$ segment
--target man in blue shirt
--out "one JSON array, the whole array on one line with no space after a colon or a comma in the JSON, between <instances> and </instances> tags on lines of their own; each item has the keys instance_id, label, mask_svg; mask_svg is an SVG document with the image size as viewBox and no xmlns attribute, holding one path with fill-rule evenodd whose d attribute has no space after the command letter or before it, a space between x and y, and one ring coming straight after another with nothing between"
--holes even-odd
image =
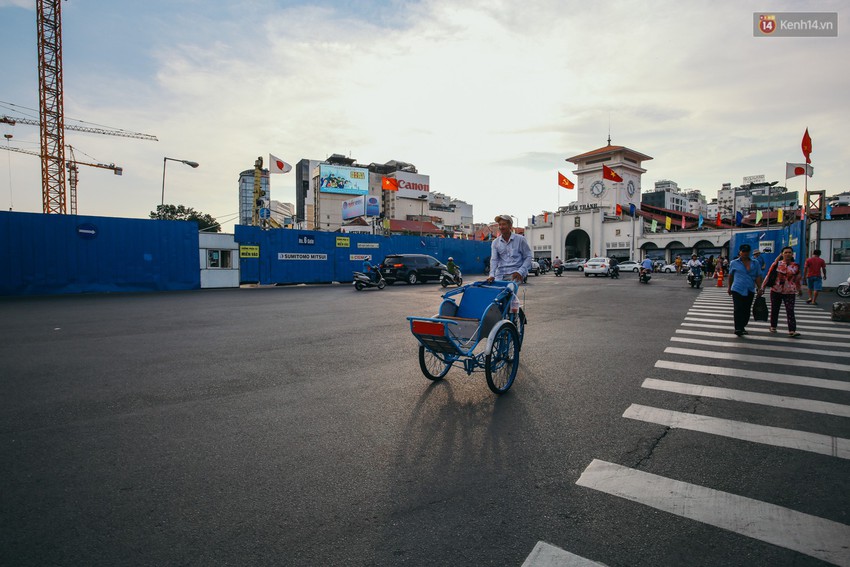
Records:
<instances>
[{"instance_id":1,"label":"man in blue shirt","mask_svg":"<svg viewBox=\"0 0 850 567\"><path fill-rule=\"evenodd\" d=\"M500 215L494 218L499 225L500 236L493 241L491 248L490 272L487 281L491 282L497 279L502 280L510 280L522 282L527 276L532 264L532 253L529 245L525 238L521 235L512 232L513 219L508 215Z\"/></svg>"},{"instance_id":2,"label":"man in blue shirt","mask_svg":"<svg viewBox=\"0 0 850 567\"><path fill-rule=\"evenodd\" d=\"M735 334L739 336L749 334L745 328L749 321L753 301L756 293L761 296L763 292L761 285L762 278L760 264L755 260L750 258L751 246L743 243L739 248L738 258L730 262L728 272L728 293L733 299L733 307Z\"/></svg>"}]
</instances>

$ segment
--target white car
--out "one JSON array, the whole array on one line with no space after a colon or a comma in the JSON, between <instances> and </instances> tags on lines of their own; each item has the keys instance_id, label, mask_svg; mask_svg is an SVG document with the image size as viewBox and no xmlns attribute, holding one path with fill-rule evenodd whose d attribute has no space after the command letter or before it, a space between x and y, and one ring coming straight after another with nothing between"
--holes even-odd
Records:
<instances>
[{"instance_id":1,"label":"white car","mask_svg":"<svg viewBox=\"0 0 850 567\"><path fill-rule=\"evenodd\" d=\"M609 275L610 265L609 259L604 257L590 258L584 265L584 275L587 277L592 274L595 276L602 275L607 276Z\"/></svg>"},{"instance_id":2,"label":"white car","mask_svg":"<svg viewBox=\"0 0 850 567\"><path fill-rule=\"evenodd\" d=\"M664 265L660 270L661 272L668 273L675 273L676 271L676 267L675 263L671 263Z\"/></svg>"},{"instance_id":3,"label":"white car","mask_svg":"<svg viewBox=\"0 0 850 567\"><path fill-rule=\"evenodd\" d=\"M629 261L620 262L618 265L621 271L627 271L638 272L640 267L640 262L634 261L629 260Z\"/></svg>"}]
</instances>

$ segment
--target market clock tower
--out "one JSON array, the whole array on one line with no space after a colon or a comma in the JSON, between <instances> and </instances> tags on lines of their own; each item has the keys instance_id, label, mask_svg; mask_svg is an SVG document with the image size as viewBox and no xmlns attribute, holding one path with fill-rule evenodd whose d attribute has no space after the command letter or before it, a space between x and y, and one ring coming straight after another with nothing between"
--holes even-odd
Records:
<instances>
[{"instance_id":1,"label":"market clock tower","mask_svg":"<svg viewBox=\"0 0 850 567\"><path fill-rule=\"evenodd\" d=\"M578 167L573 172L577 177L577 199L579 207L584 208L594 205L606 213L613 214L618 203L622 206L624 215L628 215L629 205L634 204L639 210L640 206L641 175L647 171L641 167L641 162L653 159L651 157L623 146L611 146L609 137L607 146L565 159ZM610 168L623 179L622 183L603 179L603 165Z\"/></svg>"}]
</instances>

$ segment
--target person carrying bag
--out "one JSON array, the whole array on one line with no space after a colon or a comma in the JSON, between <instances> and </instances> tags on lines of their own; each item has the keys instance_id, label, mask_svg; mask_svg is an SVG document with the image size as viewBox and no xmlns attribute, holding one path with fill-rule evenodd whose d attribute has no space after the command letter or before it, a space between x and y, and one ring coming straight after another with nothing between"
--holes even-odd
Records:
<instances>
[{"instance_id":1,"label":"person carrying bag","mask_svg":"<svg viewBox=\"0 0 850 567\"><path fill-rule=\"evenodd\" d=\"M801 336L796 330L796 320L794 310L796 296L802 295L801 281L802 277L799 264L794 261L794 255L792 247L785 247L770 268L763 284L763 289L770 289L770 333L776 333L777 329L780 305L784 303L786 314L789 337L795 338Z\"/></svg>"}]
</instances>

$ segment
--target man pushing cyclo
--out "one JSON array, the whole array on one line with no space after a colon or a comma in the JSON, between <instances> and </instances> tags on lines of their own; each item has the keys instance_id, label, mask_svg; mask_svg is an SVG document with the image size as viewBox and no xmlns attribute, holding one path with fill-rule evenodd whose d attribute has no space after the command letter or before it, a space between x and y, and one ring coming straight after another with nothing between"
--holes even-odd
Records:
<instances>
[{"instance_id":1,"label":"man pushing cyclo","mask_svg":"<svg viewBox=\"0 0 850 567\"><path fill-rule=\"evenodd\" d=\"M513 219L508 215L497 215L494 220L499 224L500 236L492 242L491 249L490 269L487 281L492 282L496 280L507 280L522 283L527 277L532 264L532 251L524 236L517 234L513 232Z\"/></svg>"}]
</instances>

